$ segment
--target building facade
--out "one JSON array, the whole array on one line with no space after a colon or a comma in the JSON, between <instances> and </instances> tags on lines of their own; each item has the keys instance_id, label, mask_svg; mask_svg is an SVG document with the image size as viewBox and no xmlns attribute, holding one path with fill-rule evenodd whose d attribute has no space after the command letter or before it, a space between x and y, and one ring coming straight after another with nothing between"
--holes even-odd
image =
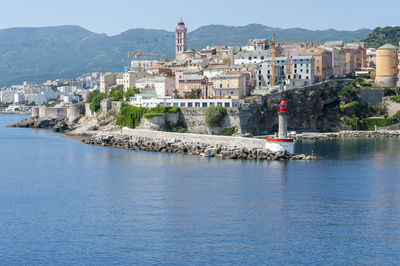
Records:
<instances>
[{"instance_id":1,"label":"building facade","mask_svg":"<svg viewBox=\"0 0 400 266\"><path fill-rule=\"evenodd\" d=\"M148 77L136 80L136 87L140 89L141 93L146 94L156 95L160 97L172 96L175 86L175 82L174 80L167 77L161 76L156 76L152 77Z\"/></svg>"},{"instance_id":2,"label":"building facade","mask_svg":"<svg viewBox=\"0 0 400 266\"><path fill-rule=\"evenodd\" d=\"M332 64L332 52L324 50L324 49L313 47L305 49L304 49L301 54L307 56L313 56L314 58L314 68L315 82L320 82L324 81L333 75Z\"/></svg>"},{"instance_id":3,"label":"building facade","mask_svg":"<svg viewBox=\"0 0 400 266\"><path fill-rule=\"evenodd\" d=\"M110 87L116 84L116 75L113 73L107 73L105 74L100 76L100 92L107 94L105 95L109 94L109 87Z\"/></svg>"},{"instance_id":4,"label":"building facade","mask_svg":"<svg viewBox=\"0 0 400 266\"><path fill-rule=\"evenodd\" d=\"M177 87L178 96L182 98L189 98L193 93L195 97L198 98L206 99L210 97L211 93L209 86L208 79L207 77L201 75L195 74L192 74L188 75L184 75L180 78L178 88Z\"/></svg>"},{"instance_id":5,"label":"building facade","mask_svg":"<svg viewBox=\"0 0 400 266\"><path fill-rule=\"evenodd\" d=\"M225 98L240 99L244 98L246 91L246 79L244 74L240 73L236 74L226 73L213 78L213 90L212 97L214 98L221 99Z\"/></svg>"}]
</instances>

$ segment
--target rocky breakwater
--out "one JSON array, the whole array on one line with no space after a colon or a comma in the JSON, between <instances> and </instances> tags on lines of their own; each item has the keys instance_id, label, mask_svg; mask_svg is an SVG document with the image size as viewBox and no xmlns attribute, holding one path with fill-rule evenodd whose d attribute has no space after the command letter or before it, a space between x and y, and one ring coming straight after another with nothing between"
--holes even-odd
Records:
<instances>
[{"instance_id":1,"label":"rocky breakwater","mask_svg":"<svg viewBox=\"0 0 400 266\"><path fill-rule=\"evenodd\" d=\"M66 118L28 118L20 121L8 127L27 128L28 128L50 129L55 132L66 132L70 130L70 126Z\"/></svg>"},{"instance_id":2,"label":"rocky breakwater","mask_svg":"<svg viewBox=\"0 0 400 266\"><path fill-rule=\"evenodd\" d=\"M375 131L343 131L337 132L319 133L315 133L297 134L292 137L298 140L327 140L339 138L400 138L400 130L377 130Z\"/></svg>"},{"instance_id":3,"label":"rocky breakwater","mask_svg":"<svg viewBox=\"0 0 400 266\"><path fill-rule=\"evenodd\" d=\"M215 157L225 159L259 160L279 160L283 161L290 160L311 160L316 158L313 156L307 156L303 154L297 155L291 155L289 152L285 151L275 153L261 148L253 148L224 146L219 144L209 144L202 142L191 142L178 139L157 139L145 137L140 137L129 135L112 133L114 134L96 134L82 140L86 144L102 146L107 146L119 148L123 148L131 150L185 154L206 157Z\"/></svg>"},{"instance_id":4,"label":"rocky breakwater","mask_svg":"<svg viewBox=\"0 0 400 266\"><path fill-rule=\"evenodd\" d=\"M345 138L345 137L350 138L372 138L376 137L393 138L399 138L400 136L400 131L398 130L378 130L374 131L340 131L339 133L340 137Z\"/></svg>"}]
</instances>

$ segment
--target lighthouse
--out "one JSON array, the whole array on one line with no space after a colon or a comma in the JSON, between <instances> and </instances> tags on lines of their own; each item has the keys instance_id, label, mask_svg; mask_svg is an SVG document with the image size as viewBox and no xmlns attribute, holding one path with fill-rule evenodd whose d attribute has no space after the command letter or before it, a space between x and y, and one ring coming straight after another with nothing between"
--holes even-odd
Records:
<instances>
[{"instance_id":1,"label":"lighthouse","mask_svg":"<svg viewBox=\"0 0 400 266\"><path fill-rule=\"evenodd\" d=\"M294 153L294 139L288 138L287 131L287 124L289 111L287 107L287 104L284 98L283 98L280 103L279 110L278 109L279 121L279 126L278 137L276 138L267 138L266 141L266 148L274 152L277 152L286 150L292 154Z\"/></svg>"}]
</instances>

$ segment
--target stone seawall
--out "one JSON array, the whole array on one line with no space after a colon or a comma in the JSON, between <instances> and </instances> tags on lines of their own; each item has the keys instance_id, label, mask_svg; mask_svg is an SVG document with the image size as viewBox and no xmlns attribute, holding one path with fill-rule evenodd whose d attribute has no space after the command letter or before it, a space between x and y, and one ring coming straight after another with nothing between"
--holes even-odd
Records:
<instances>
[{"instance_id":1,"label":"stone seawall","mask_svg":"<svg viewBox=\"0 0 400 266\"><path fill-rule=\"evenodd\" d=\"M123 128L120 133L99 133L87 138L83 140L84 143L93 145L108 146L136 150L159 152L179 153L207 157L215 157L227 159L269 160L310 160L315 158L311 156L307 156L303 154L299 155L290 155L287 151L275 153L265 149L265 141L258 139L251 139L236 137L232 137L205 135L188 134L164 132Z\"/></svg>"},{"instance_id":2,"label":"stone seawall","mask_svg":"<svg viewBox=\"0 0 400 266\"><path fill-rule=\"evenodd\" d=\"M342 131L338 132L320 133L298 134L292 137L299 140L302 139L317 140L341 138L378 138L376 137L385 138L399 138L400 136L400 131L398 130L379 130L375 131Z\"/></svg>"}]
</instances>

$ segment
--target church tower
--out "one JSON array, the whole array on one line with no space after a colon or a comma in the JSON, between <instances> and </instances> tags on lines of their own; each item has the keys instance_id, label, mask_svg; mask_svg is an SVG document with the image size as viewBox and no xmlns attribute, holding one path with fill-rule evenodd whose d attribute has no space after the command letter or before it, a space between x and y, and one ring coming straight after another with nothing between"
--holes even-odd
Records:
<instances>
[{"instance_id":1,"label":"church tower","mask_svg":"<svg viewBox=\"0 0 400 266\"><path fill-rule=\"evenodd\" d=\"M183 52L186 50L187 46L187 29L185 26L184 22L181 20L180 20L176 28L176 60L182 60L183 56Z\"/></svg>"}]
</instances>

